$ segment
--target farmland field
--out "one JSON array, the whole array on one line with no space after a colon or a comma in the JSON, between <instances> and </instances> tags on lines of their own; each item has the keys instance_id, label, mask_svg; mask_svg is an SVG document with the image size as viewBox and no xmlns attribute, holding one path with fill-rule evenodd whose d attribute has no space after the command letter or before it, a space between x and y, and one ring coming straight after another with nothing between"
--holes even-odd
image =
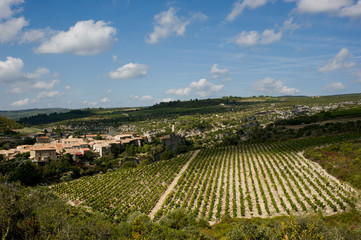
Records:
<instances>
[{"instance_id":1,"label":"farmland field","mask_svg":"<svg viewBox=\"0 0 361 240\"><path fill-rule=\"evenodd\" d=\"M355 206L356 191L346 184L340 182L329 174L316 164L304 158L301 151L306 147L323 144L333 139L320 138L311 139L270 143L248 144L236 146L203 149L197 153L188 153L167 161L163 161L129 170L124 169L57 185L51 187L54 191L77 204L89 207L94 210L104 212L111 218L124 218L129 213L136 210L147 214L157 219L164 215L172 209L180 207L192 212L195 216L205 218L212 222L219 220L222 216L239 217L269 217L281 215L312 213L321 212L326 215L342 212Z\"/></svg>"}]
</instances>

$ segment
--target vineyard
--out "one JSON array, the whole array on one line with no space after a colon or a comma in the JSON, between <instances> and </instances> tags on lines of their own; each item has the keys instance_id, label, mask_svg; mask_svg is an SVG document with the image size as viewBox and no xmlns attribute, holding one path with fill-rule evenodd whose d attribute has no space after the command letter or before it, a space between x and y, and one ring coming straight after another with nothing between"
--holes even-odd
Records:
<instances>
[{"instance_id":1,"label":"vineyard","mask_svg":"<svg viewBox=\"0 0 361 240\"><path fill-rule=\"evenodd\" d=\"M320 167L302 156L302 150L309 146L315 146L325 144L331 141L341 141L341 139L323 138L308 139L271 143L249 144L217 148L207 148L196 152L180 155L173 159L159 162L142 167L128 170L123 169L96 176L82 178L78 180L53 186L53 191L76 203L107 214L111 218L122 219L133 211L140 211L158 219L172 209L180 207L192 212L196 217L202 217L214 222L223 216L238 217L269 217L294 213L313 213L322 212L328 215L343 211L356 206L356 192L346 184L340 182L328 174Z\"/></svg>"},{"instance_id":2,"label":"vineyard","mask_svg":"<svg viewBox=\"0 0 361 240\"><path fill-rule=\"evenodd\" d=\"M93 210L103 212L112 218L118 219L122 219L130 213L135 211L148 212L153 208L161 196L165 191L176 175L192 156L192 153L187 153L176 157L168 161L162 161L142 167L131 169L123 169L94 176L81 178L75 181L62 183L51 187L58 194L64 196L74 205L81 205L89 207Z\"/></svg>"}]
</instances>

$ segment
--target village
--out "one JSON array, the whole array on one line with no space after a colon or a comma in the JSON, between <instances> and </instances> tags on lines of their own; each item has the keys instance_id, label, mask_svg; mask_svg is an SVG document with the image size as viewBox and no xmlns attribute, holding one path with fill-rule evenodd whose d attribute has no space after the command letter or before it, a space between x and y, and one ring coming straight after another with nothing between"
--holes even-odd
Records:
<instances>
[{"instance_id":1,"label":"village","mask_svg":"<svg viewBox=\"0 0 361 240\"><path fill-rule=\"evenodd\" d=\"M117 135L99 134L86 135L79 137L74 137L70 135L68 138L60 138L50 128L43 134L37 134L36 139L36 143L32 145L20 145L15 148L4 150L0 150L0 155L2 155L8 160L15 159L18 154L28 154L28 159L37 164L42 165L49 163L50 160L56 160L63 156L68 154L80 164L88 164L85 160L84 156L88 153L92 153L93 156L102 157L116 150L120 152L124 151L127 146L134 145L135 147L139 147L154 140L151 136L141 136L134 132L125 132ZM173 134L166 135L160 138L162 145L168 147L172 150L175 150L181 143L184 137Z\"/></svg>"}]
</instances>

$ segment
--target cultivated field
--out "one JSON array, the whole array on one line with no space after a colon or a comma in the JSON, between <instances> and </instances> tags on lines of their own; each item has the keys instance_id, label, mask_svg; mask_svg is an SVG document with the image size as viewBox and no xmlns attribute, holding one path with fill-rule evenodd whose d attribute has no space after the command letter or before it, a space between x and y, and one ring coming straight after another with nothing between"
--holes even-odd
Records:
<instances>
[{"instance_id":1,"label":"cultivated field","mask_svg":"<svg viewBox=\"0 0 361 240\"><path fill-rule=\"evenodd\" d=\"M218 221L224 214L233 217L269 217L281 215L322 212L327 215L344 211L355 206L355 198L356 192L350 187L331 176L316 164L304 158L301 152L306 146L323 144L331 139L307 139L307 140L260 144L247 144L239 146L203 149L195 153L188 153L168 161L164 161L130 170L119 170L101 175L83 178L71 182L54 185L53 190L74 202L90 207L94 210L105 212L109 217L122 218L136 209L157 219L172 209L179 207L192 211L196 216L205 218L212 222Z\"/></svg>"},{"instance_id":2,"label":"cultivated field","mask_svg":"<svg viewBox=\"0 0 361 240\"><path fill-rule=\"evenodd\" d=\"M325 214L331 214L342 211L354 206L353 191L349 186L341 183L329 175L322 169L304 158L291 144L281 143L279 144L263 144L245 145L238 147L215 148L202 150L191 163L188 170L182 175L173 191L168 195L161 208L155 215L156 219L173 208L181 207L191 211L199 217L204 217L213 222L223 215L234 217L268 217L293 213L309 213L321 211Z\"/></svg>"},{"instance_id":3,"label":"cultivated field","mask_svg":"<svg viewBox=\"0 0 361 240\"><path fill-rule=\"evenodd\" d=\"M187 153L176 157L168 161L162 161L152 164L132 169L122 169L115 171L90 177L83 177L77 180L63 183L52 186L52 190L68 199L72 205L80 205L94 210L103 212L112 218L122 219L132 212L137 211L149 213L167 189L177 174L188 161L192 157L192 153Z\"/></svg>"}]
</instances>

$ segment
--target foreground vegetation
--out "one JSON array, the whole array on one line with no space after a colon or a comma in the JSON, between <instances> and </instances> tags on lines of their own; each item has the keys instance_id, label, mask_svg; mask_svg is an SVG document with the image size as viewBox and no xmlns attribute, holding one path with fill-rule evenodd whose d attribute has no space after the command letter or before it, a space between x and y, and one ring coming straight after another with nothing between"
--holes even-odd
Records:
<instances>
[{"instance_id":1,"label":"foreground vegetation","mask_svg":"<svg viewBox=\"0 0 361 240\"><path fill-rule=\"evenodd\" d=\"M361 190L361 143L359 139L355 141L351 141L333 144L325 147L315 149L311 148L306 149L305 156L321 165L326 171L337 178L350 183L353 186Z\"/></svg>"},{"instance_id":2,"label":"foreground vegetation","mask_svg":"<svg viewBox=\"0 0 361 240\"><path fill-rule=\"evenodd\" d=\"M114 223L101 213L91 213L68 205L62 200L44 188L25 188L18 184L7 182L6 178L1 175L0 182L0 239L150 239L154 240L165 239L277 239L360 239L361 233L361 213L355 210L349 212L327 217L322 215L302 217L280 217L264 219L259 218L245 219L235 219L225 218L218 224L211 226L205 220L197 220L192 214L180 209L173 210L156 222L145 215L135 211L122 221Z\"/></svg>"}]
</instances>

